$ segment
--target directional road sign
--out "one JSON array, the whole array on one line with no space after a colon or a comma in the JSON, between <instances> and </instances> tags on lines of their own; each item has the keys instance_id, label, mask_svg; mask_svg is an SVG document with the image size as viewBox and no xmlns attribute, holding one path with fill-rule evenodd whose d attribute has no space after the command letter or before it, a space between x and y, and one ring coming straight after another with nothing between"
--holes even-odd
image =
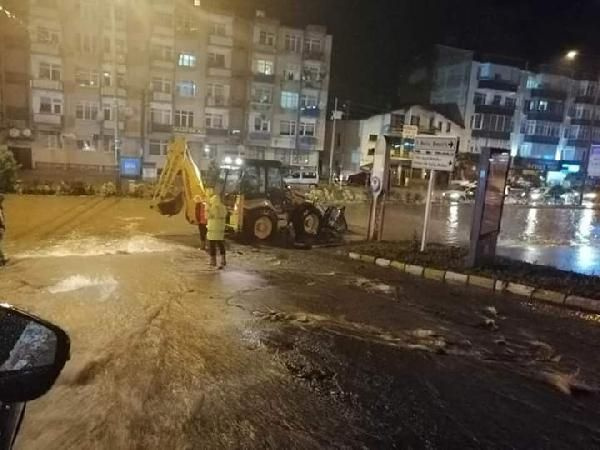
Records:
<instances>
[{"instance_id":1,"label":"directional road sign","mask_svg":"<svg viewBox=\"0 0 600 450\"><path fill-rule=\"evenodd\" d=\"M588 169L588 176L593 177L600 177L600 146L596 145L592 145L590 152L589 158Z\"/></svg>"},{"instance_id":2,"label":"directional road sign","mask_svg":"<svg viewBox=\"0 0 600 450\"><path fill-rule=\"evenodd\" d=\"M422 136L417 136L415 140L415 147L413 151L412 164L413 168L442 171L453 171L458 144L458 138L454 137Z\"/></svg>"}]
</instances>

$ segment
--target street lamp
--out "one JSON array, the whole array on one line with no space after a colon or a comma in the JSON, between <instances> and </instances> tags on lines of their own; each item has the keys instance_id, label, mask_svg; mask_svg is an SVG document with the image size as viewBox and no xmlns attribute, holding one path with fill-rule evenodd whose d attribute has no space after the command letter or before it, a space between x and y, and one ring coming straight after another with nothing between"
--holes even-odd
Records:
<instances>
[{"instance_id":1,"label":"street lamp","mask_svg":"<svg viewBox=\"0 0 600 450\"><path fill-rule=\"evenodd\" d=\"M565 56L568 60L572 61L576 59L578 57L579 53L577 50L571 50L567 52Z\"/></svg>"}]
</instances>

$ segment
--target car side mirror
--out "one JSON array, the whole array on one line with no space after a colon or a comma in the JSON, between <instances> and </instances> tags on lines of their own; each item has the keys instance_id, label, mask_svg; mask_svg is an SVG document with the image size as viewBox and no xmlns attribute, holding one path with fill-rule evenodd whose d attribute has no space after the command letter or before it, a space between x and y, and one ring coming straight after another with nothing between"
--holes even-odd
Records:
<instances>
[{"instance_id":1,"label":"car side mirror","mask_svg":"<svg viewBox=\"0 0 600 450\"><path fill-rule=\"evenodd\" d=\"M70 355L70 340L66 332L57 326L5 304L0 304L0 402L5 403L27 402L36 399L47 393L54 384Z\"/></svg>"}]
</instances>

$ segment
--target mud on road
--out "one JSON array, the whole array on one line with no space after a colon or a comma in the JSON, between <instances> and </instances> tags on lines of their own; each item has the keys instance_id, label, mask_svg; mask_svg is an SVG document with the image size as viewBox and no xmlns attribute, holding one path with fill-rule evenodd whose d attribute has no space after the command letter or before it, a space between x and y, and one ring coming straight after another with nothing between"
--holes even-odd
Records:
<instances>
[{"instance_id":1,"label":"mud on road","mask_svg":"<svg viewBox=\"0 0 600 450\"><path fill-rule=\"evenodd\" d=\"M522 303L519 299L442 285L347 260L335 250L297 251L230 245L229 269L217 273L206 268L206 255L198 250L195 233L180 218L166 219L156 216L141 203L125 202L80 205L87 214L66 216L77 204L48 209L34 225L13 213L12 263L0 275L0 297L63 326L72 337L73 355L54 389L45 397L29 405L18 449L276 448L600 448L598 318L550 307Z\"/></svg>"}]
</instances>

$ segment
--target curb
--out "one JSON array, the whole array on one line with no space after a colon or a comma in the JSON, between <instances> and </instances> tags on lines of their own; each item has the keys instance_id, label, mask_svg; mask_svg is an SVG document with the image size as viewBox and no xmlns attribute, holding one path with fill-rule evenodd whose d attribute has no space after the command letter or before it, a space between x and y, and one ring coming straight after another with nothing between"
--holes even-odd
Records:
<instances>
[{"instance_id":1,"label":"curb","mask_svg":"<svg viewBox=\"0 0 600 450\"><path fill-rule=\"evenodd\" d=\"M600 313L600 300L573 295L568 295L560 292L539 288L532 286L474 275L470 275L447 270L441 270L433 268L410 264L403 262L350 252L348 256L350 259L374 264L380 267L393 269L397 271L424 278L429 280L443 282L447 284L470 286L489 290L500 293L508 293L519 296L538 302L570 307L593 313Z\"/></svg>"}]
</instances>

